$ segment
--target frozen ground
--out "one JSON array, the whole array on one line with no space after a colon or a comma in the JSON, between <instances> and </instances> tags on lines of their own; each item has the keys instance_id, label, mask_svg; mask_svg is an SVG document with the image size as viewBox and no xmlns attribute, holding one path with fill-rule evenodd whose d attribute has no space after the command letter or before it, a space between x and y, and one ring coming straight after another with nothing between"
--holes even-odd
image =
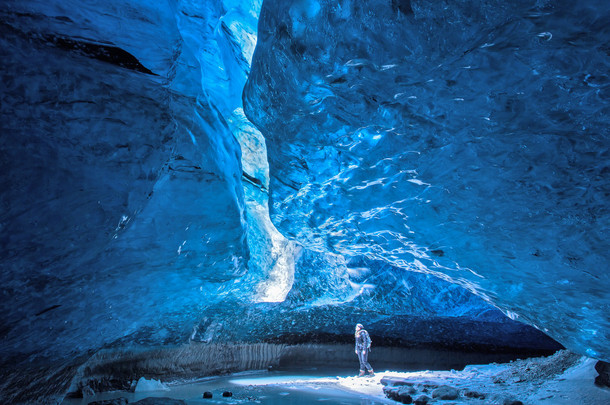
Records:
<instances>
[{"instance_id":1,"label":"frozen ground","mask_svg":"<svg viewBox=\"0 0 610 405\"><path fill-rule=\"evenodd\" d=\"M443 404L503 404L505 400L511 399L520 401L525 404L550 404L557 405L566 404L593 405L610 404L610 390L597 387L593 382L597 373L594 369L595 360L584 357L574 357L564 352L560 352L552 357L521 360L504 364L475 365L466 367L463 371L425 371L398 373L389 371L378 373L375 378L362 380L355 378L340 379L339 384L352 390L382 397L380 380L384 377L388 380L403 381L411 385L414 391L412 395L415 400L422 394L431 397L435 388L444 385L456 388L459 392L459 396L456 400L446 401L434 401ZM466 397L467 392L482 394L485 398Z\"/></svg>"},{"instance_id":2,"label":"frozen ground","mask_svg":"<svg viewBox=\"0 0 610 405\"><path fill-rule=\"evenodd\" d=\"M459 393L458 399L446 401L436 399L431 403L448 404L503 404L506 399L518 400L526 404L548 404L557 405L566 404L593 405L610 404L610 390L598 387L593 384L596 373L594 369L595 360L576 356L566 352L559 352L551 357L520 360L505 364L471 365L460 371L429 371L399 372L387 371L379 372L373 377L359 378L337 370L330 376L323 370L310 369L300 374L285 371L271 372L261 371L241 373L226 376L209 378L187 383L168 384L170 391L137 392L115 392L101 394L93 398L81 399L65 399L64 405L83 405L95 400L124 397L132 402L148 397L168 397L185 400L187 404L241 404L246 403L271 404L306 404L313 403L336 404L396 404L385 396L382 382L392 381L412 390L413 400L424 394L431 398L436 387L445 385L456 388ZM213 393L213 399L202 399L205 390ZM481 399L467 396L468 392L484 395ZM230 398L222 397L223 391L231 391L234 395Z\"/></svg>"}]
</instances>

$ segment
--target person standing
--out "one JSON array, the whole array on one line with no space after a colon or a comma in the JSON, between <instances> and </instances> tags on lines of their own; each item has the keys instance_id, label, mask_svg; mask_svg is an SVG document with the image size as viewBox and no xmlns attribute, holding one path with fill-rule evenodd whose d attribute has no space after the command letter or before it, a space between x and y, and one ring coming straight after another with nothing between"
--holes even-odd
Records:
<instances>
[{"instance_id":1,"label":"person standing","mask_svg":"<svg viewBox=\"0 0 610 405\"><path fill-rule=\"evenodd\" d=\"M369 372L371 376L374 376L374 372L372 367L368 362L368 354L370 350L371 340L368 332L364 329L362 324L358 323L355 329L355 352L358 356L360 364L360 371L359 376L361 377L365 375L365 369Z\"/></svg>"}]
</instances>

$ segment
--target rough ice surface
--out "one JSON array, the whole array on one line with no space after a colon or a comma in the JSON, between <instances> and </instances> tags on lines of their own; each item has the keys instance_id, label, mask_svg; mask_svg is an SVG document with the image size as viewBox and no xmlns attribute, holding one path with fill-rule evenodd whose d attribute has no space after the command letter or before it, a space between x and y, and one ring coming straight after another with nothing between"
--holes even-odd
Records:
<instances>
[{"instance_id":1,"label":"rough ice surface","mask_svg":"<svg viewBox=\"0 0 610 405\"><path fill-rule=\"evenodd\" d=\"M240 97L213 97L214 91L229 94L232 79L243 85L246 73L237 71L242 53L234 55L235 66L225 68L220 51L241 52L238 39L252 48L256 22L256 4L234 5L228 10L220 1L197 4L98 2L18 2L2 4L2 65L3 99L1 110L2 140L2 272L1 276L3 353L58 357L72 351L83 352L124 337L148 324L160 340L170 339L165 323L181 328L183 319L198 319L202 306L220 297L218 290L226 281L245 274L248 253L239 145L222 116L241 104ZM147 67L148 73L136 70L134 60Z\"/></svg>"},{"instance_id":2,"label":"rough ice surface","mask_svg":"<svg viewBox=\"0 0 610 405\"><path fill-rule=\"evenodd\" d=\"M270 0L264 3L259 24L258 44L244 97L246 114L265 134L268 149L273 222L284 235L299 241L308 249L379 259L399 269L433 274L463 286L496 305L510 315L540 328L572 349L593 356L608 357L610 281L608 243L609 210L609 55L608 48L610 12L608 2L481 1L433 2L424 1L312 2Z\"/></svg>"},{"instance_id":3,"label":"rough ice surface","mask_svg":"<svg viewBox=\"0 0 610 405\"><path fill-rule=\"evenodd\" d=\"M609 293L608 256L608 84L610 7L606 2L482 1L278 1L65 1L7 0L0 5L0 267L0 329L3 388L12 389L21 383L12 371L17 365L77 361L107 345L166 344L195 340L207 342L296 340L314 336L351 335L354 322L363 322L374 336L410 342L547 348L553 345L532 329L504 317L498 309L545 332L572 350L608 360Z\"/></svg>"},{"instance_id":4,"label":"rough ice surface","mask_svg":"<svg viewBox=\"0 0 610 405\"><path fill-rule=\"evenodd\" d=\"M169 389L166 384L162 383L160 380L152 379L148 379L141 377L137 382L135 389L135 392L159 391L168 391Z\"/></svg>"}]
</instances>

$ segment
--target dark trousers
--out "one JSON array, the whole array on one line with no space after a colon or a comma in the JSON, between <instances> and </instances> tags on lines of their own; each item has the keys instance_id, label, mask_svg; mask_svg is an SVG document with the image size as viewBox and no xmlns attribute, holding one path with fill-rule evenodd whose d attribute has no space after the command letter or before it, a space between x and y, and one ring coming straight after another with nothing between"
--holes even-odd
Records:
<instances>
[{"instance_id":1,"label":"dark trousers","mask_svg":"<svg viewBox=\"0 0 610 405\"><path fill-rule=\"evenodd\" d=\"M364 349L366 350L358 350L357 353L359 359L360 365L360 370L364 371L365 369L369 371L373 370L371 366L368 362L368 350Z\"/></svg>"}]
</instances>

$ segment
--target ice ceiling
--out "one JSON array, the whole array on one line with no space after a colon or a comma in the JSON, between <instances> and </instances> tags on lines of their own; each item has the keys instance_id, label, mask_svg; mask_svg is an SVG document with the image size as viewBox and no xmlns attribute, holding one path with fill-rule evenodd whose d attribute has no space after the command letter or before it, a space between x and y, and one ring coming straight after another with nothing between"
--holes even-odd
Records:
<instances>
[{"instance_id":1,"label":"ice ceiling","mask_svg":"<svg viewBox=\"0 0 610 405\"><path fill-rule=\"evenodd\" d=\"M354 322L370 323L373 332L403 337L409 318L481 322L499 326L506 334L480 332L481 338L500 344L517 336L530 343L538 338L494 309L538 328L574 351L609 361L610 320L609 225L610 2L602 1L425 1L421 0L311 1L67 1L5 0L0 7L0 56L2 87L0 103L1 355L5 362L83 354L112 343L170 343L188 340L257 340L288 333L349 333Z\"/></svg>"}]
</instances>

